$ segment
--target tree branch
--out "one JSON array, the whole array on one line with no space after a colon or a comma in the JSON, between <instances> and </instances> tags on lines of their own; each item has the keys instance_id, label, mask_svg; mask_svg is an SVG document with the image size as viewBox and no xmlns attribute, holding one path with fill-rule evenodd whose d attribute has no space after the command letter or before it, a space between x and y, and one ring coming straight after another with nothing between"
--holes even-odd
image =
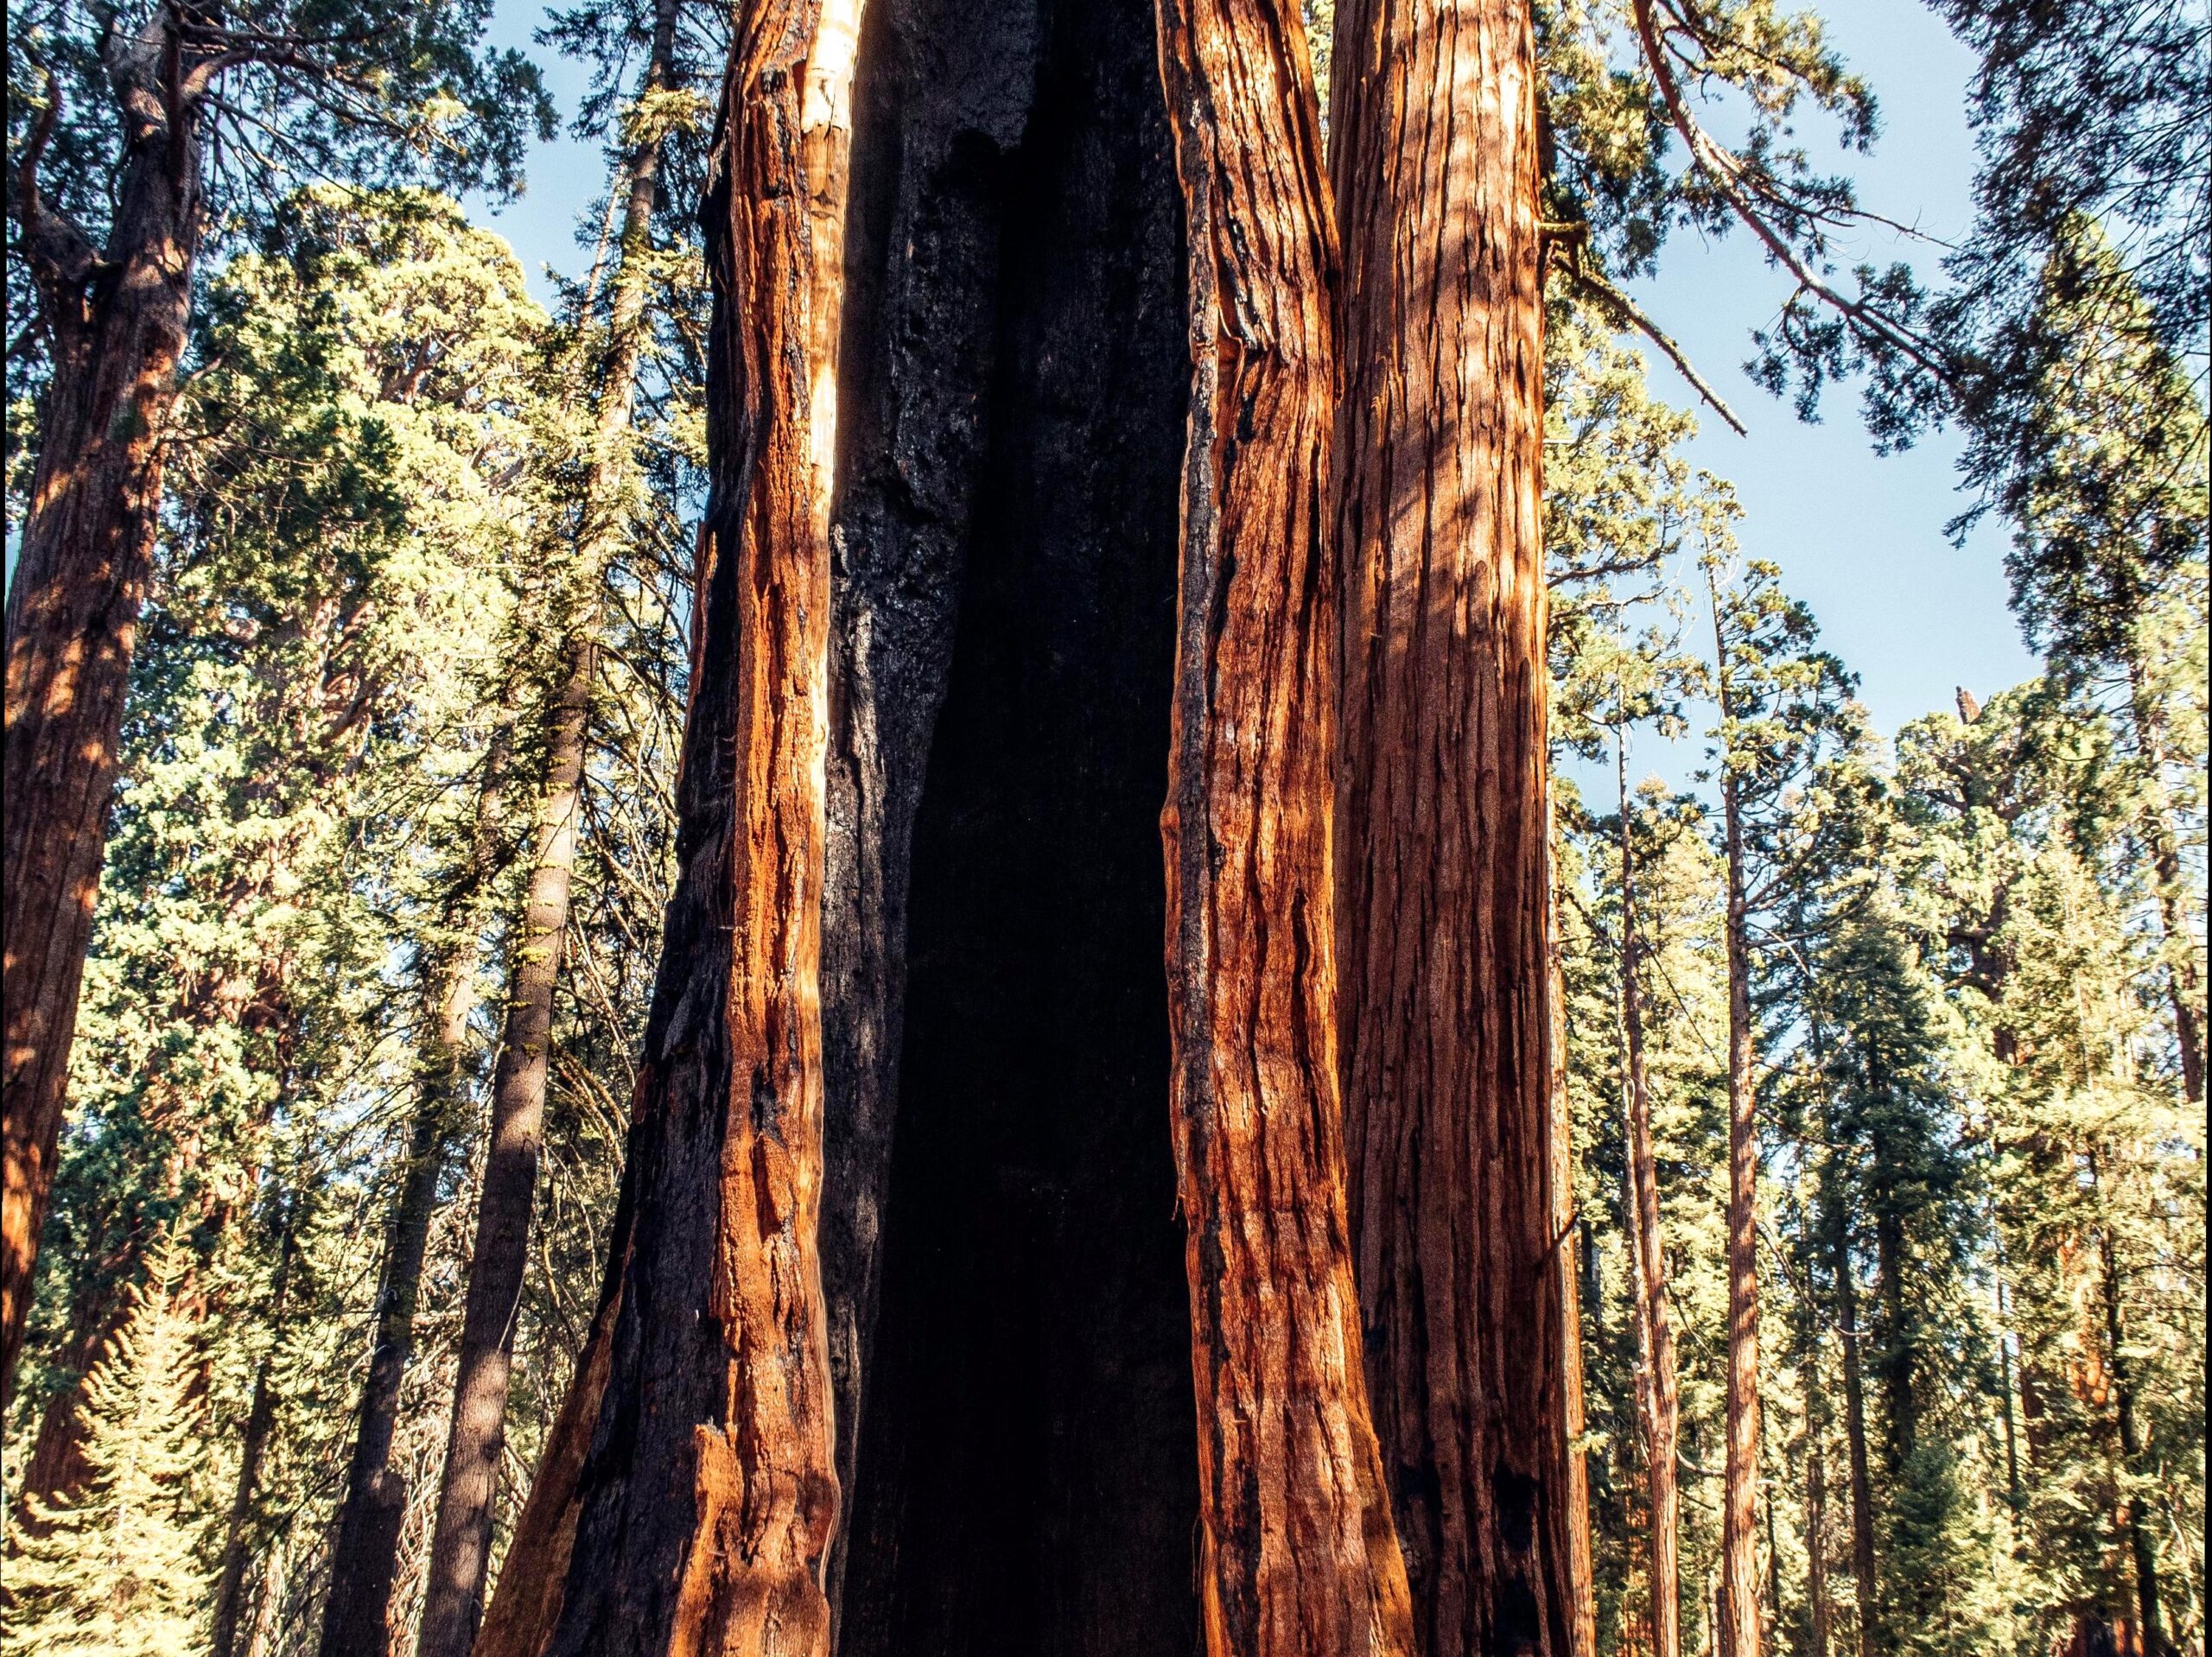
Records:
<instances>
[{"instance_id":1,"label":"tree branch","mask_svg":"<svg viewBox=\"0 0 2212 1657\"><path fill-rule=\"evenodd\" d=\"M1738 435L1748 435L1747 428L1692 365L1684 351L1624 293L1602 276L1586 268L1578 258L1567 262L1569 277L1582 289L1594 296L1661 349L1700 396Z\"/></svg>"}]
</instances>

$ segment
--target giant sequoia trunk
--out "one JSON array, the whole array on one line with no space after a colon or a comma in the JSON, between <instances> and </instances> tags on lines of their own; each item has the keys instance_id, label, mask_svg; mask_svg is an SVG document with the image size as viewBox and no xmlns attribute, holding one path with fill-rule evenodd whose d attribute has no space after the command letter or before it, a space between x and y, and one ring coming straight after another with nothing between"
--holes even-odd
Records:
<instances>
[{"instance_id":1,"label":"giant sequoia trunk","mask_svg":"<svg viewBox=\"0 0 2212 1657\"><path fill-rule=\"evenodd\" d=\"M116 40L109 66L126 135L110 236L100 252L41 200L35 180L53 114L35 128L17 178L20 238L53 352L51 381L38 426L38 460L7 597L4 759L0 759L0 1407L12 1396L39 1239L50 1195L79 994L99 883L136 625L150 578L161 492L162 451L185 340L201 209L197 99L177 96L178 50L174 18L165 10L143 40Z\"/></svg>"},{"instance_id":2,"label":"giant sequoia trunk","mask_svg":"<svg viewBox=\"0 0 2212 1657\"><path fill-rule=\"evenodd\" d=\"M1344 256L1335 529L1343 601L1338 924L1346 1140L1369 1372L1424 1652L1588 1652L1593 1641L1577 1431L1579 1331L1551 1071L1545 570L1540 528L1542 353L1533 15L1522 0L1339 0L1333 64L1332 162Z\"/></svg>"},{"instance_id":3,"label":"giant sequoia trunk","mask_svg":"<svg viewBox=\"0 0 2212 1657\"><path fill-rule=\"evenodd\" d=\"M1409 1653L1407 1597L1364 1397L1337 1127L1329 847L1330 594L1320 519L1331 388L1327 251L1309 73L1294 27L1271 9L1120 0L871 0L865 21L833 5L757 3L741 16L708 217L717 304L709 399L715 490L703 539L697 663L681 789L681 860L606 1293L479 1643L479 1652L822 1652L869 1653Z\"/></svg>"}]
</instances>

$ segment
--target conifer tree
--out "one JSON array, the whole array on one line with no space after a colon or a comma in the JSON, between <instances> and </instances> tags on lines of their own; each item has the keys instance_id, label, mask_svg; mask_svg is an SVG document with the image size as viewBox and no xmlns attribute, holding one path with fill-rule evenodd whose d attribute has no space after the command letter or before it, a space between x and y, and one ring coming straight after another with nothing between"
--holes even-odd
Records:
<instances>
[{"instance_id":1,"label":"conifer tree","mask_svg":"<svg viewBox=\"0 0 2212 1657\"><path fill-rule=\"evenodd\" d=\"M151 1254L127 1317L85 1383L83 1397L85 1480L73 1495L52 1505L34 1498L21 1509L12 1531L5 1619L10 1647L30 1657L164 1657L195 1648L205 1638L211 1576L207 1568L209 1443L200 1391L199 1327L187 1300L188 1255L173 1234Z\"/></svg>"}]
</instances>

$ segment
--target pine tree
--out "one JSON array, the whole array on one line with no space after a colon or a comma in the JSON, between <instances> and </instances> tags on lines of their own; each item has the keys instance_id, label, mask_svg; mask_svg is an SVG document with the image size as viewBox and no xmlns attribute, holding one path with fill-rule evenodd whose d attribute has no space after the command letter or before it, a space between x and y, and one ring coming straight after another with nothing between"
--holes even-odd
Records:
<instances>
[{"instance_id":1,"label":"pine tree","mask_svg":"<svg viewBox=\"0 0 2212 1657\"><path fill-rule=\"evenodd\" d=\"M10 1647L31 1657L168 1657L195 1648L204 1639L212 1581L208 1565L210 1444L200 1391L200 1330L187 1300L187 1252L173 1234L153 1253L124 1324L86 1381L83 1397L85 1481L73 1495L51 1505L33 1497L16 1520L8 1567L7 1629Z\"/></svg>"}]
</instances>

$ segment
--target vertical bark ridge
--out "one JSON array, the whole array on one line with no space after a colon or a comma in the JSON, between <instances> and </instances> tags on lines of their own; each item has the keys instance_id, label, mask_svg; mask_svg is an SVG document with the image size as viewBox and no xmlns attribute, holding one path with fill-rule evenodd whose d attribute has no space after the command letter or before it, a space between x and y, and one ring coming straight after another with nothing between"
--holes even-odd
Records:
<instances>
[{"instance_id":1,"label":"vertical bark ridge","mask_svg":"<svg viewBox=\"0 0 2212 1657\"><path fill-rule=\"evenodd\" d=\"M1580 1359L1563 1216L1569 1205L1551 1072L1545 580L1541 539L1541 335L1533 19L1520 0L1341 0L1334 48L1332 166L1344 263L1338 336L1345 378L1337 434L1335 520L1342 611L1338 891L1345 1129L1368 1368L1423 1651L1582 1652L1593 1637L1581 1481L1573 1438Z\"/></svg>"},{"instance_id":2,"label":"vertical bark ridge","mask_svg":"<svg viewBox=\"0 0 2212 1657\"><path fill-rule=\"evenodd\" d=\"M1180 585L1166 841L1173 1110L1191 1291L1198 1427L1204 1629L1214 1656L1410 1653L1409 1608L1365 1396L1344 1199L1334 1034L1330 745L1333 606L1320 522L1332 384L1327 289L1332 271L1310 67L1296 22L1255 0L1159 0L1160 69L1186 210L1192 382L1184 484Z\"/></svg>"},{"instance_id":3,"label":"vertical bark ridge","mask_svg":"<svg viewBox=\"0 0 2212 1657\"><path fill-rule=\"evenodd\" d=\"M603 1386L588 1367L576 1387L602 1392L589 1447L578 1470L572 1544L549 1648L563 1654L736 1654L819 1657L830 1648L824 1570L839 1498L817 1240L823 1107L819 976L832 486L844 209L860 0L756 0L739 15L704 208L715 303L708 385L711 484L699 594L699 657L679 784L679 871L646 1046L650 1074L625 1176L632 1228L607 1298L614 1309ZM520 1618L501 1635L527 1649L540 1635Z\"/></svg>"}]
</instances>

